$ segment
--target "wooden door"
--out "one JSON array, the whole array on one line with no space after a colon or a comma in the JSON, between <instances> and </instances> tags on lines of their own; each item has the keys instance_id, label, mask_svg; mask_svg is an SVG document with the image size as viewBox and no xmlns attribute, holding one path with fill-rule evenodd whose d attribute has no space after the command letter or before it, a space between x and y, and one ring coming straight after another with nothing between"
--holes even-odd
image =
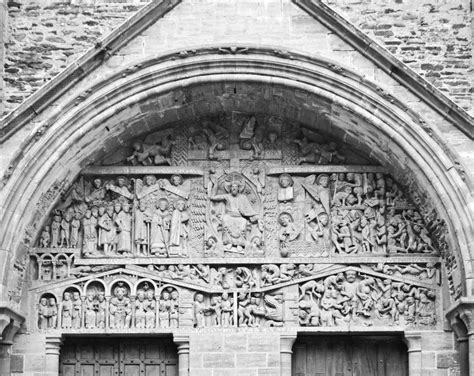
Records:
<instances>
[{"instance_id":1,"label":"wooden door","mask_svg":"<svg viewBox=\"0 0 474 376\"><path fill-rule=\"evenodd\" d=\"M382 337L343 336L335 337L312 336L298 339L293 348L293 376L407 376L407 353L405 347L399 338Z\"/></svg>"},{"instance_id":2,"label":"wooden door","mask_svg":"<svg viewBox=\"0 0 474 376\"><path fill-rule=\"evenodd\" d=\"M68 339L61 349L60 370L60 375L65 376L177 376L178 368L176 347L171 340L158 338L142 339L138 340L125 338L121 339Z\"/></svg>"}]
</instances>

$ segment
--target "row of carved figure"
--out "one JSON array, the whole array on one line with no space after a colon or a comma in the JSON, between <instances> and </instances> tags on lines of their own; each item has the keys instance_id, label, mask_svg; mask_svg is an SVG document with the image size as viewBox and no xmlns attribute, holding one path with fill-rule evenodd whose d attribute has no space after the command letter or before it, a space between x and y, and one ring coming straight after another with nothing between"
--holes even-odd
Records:
<instances>
[{"instance_id":1,"label":"row of carved figure","mask_svg":"<svg viewBox=\"0 0 474 376\"><path fill-rule=\"evenodd\" d=\"M75 211L71 206L63 212L57 211L53 216L52 223L44 228L40 237L40 248L75 248L79 246L79 239L82 239L83 254L87 257L102 256L131 256L134 249L141 256L155 255L162 256L186 256L187 249L186 245L189 231L188 226L189 217L186 200L182 199L171 200L165 197L158 198L154 205L148 205L143 201L133 208L127 200L117 200L100 203L96 206L87 207L80 211Z\"/></svg>"},{"instance_id":2,"label":"row of carved figure","mask_svg":"<svg viewBox=\"0 0 474 376\"><path fill-rule=\"evenodd\" d=\"M235 288L260 288L316 275L330 265L309 263L301 264L286 263L282 264L266 264L254 267L242 266L219 266L215 267L205 264L150 265L146 267L148 271L156 273L157 277L209 287L226 289ZM431 261L424 263L414 263L402 264L384 263L360 265L364 268L391 276L407 278L433 284L440 282L440 274L436 262ZM121 267L115 265L81 266L69 268L69 275L64 274L68 271L57 272L66 266L64 264L53 268L50 261L46 259L45 264L40 264L38 279L47 281L64 278L71 276L82 277L101 272L112 270Z\"/></svg>"},{"instance_id":3,"label":"row of carved figure","mask_svg":"<svg viewBox=\"0 0 474 376\"><path fill-rule=\"evenodd\" d=\"M141 140L136 140L131 144L132 154L120 162L135 165L162 165L173 164L172 157L173 152L179 153L178 149L184 149L188 154L193 152L198 153L199 157L214 160L218 159L234 145L239 147L240 151L250 153L247 157L252 160L259 159L282 159L281 151L284 143L288 144L289 154L296 154L293 161L298 164L339 164L345 161L346 157L340 147L334 141L317 142L302 134L301 130L295 132L299 127L295 123L290 126L292 131L291 140L282 140L281 135L283 131L281 124L265 125L258 122L255 116L245 116L240 119L229 121L225 118L215 119L207 119L197 126L190 126L186 123L186 130L176 128L172 134L164 134L154 143L148 143ZM177 135L182 132L190 135L179 141ZM231 142L230 135L236 133L238 140ZM299 133L298 137L294 133Z\"/></svg>"},{"instance_id":4,"label":"row of carved figure","mask_svg":"<svg viewBox=\"0 0 474 376\"><path fill-rule=\"evenodd\" d=\"M209 327L227 327L231 326L248 327L271 326L283 326L284 317L283 312L283 294L274 294L252 293L249 291L244 291L235 295L237 298L237 306L235 306L235 298L230 297L228 292L207 296L201 293L196 294L193 303L193 317L194 327L198 328Z\"/></svg>"},{"instance_id":5,"label":"row of carved figure","mask_svg":"<svg viewBox=\"0 0 474 376\"><path fill-rule=\"evenodd\" d=\"M300 191L305 191L312 201L310 208L304 210L304 217L298 222L294 217L298 216L297 206L298 196L295 191L295 180L288 174L281 175L279 181L278 201L291 203L286 211L280 212L279 217L280 229L279 233L281 252L284 257L293 248L297 247L298 241L315 241L323 244L321 255L327 256L327 244L332 244L336 253L343 254L366 253L426 253L435 252L428 230L420 213L411 206L396 183L390 178L381 173L340 173L338 174L323 174L307 177L300 181ZM279 207L286 208L281 203Z\"/></svg>"},{"instance_id":6,"label":"row of carved figure","mask_svg":"<svg viewBox=\"0 0 474 376\"><path fill-rule=\"evenodd\" d=\"M39 241L41 248L79 247L81 239L84 257L142 256L185 257L189 255L188 243L191 226L195 226L197 233L207 234L201 245L205 256L263 254L265 247L266 232L274 233L279 240L281 257L306 251L314 254L316 248L321 256L328 256L331 248L338 254L372 253L431 253L436 251L430 236L442 223L438 221L425 222L425 218L409 203L396 183L381 173L348 173L311 175L304 177L283 174L269 181L278 184L274 197L276 214L263 204L272 200L266 196L275 188L273 184L266 184L266 173L260 167L248 174L226 173L216 176L207 175L207 193L202 211L195 201L189 202L189 184L184 184L182 175L172 175L170 180L149 175L134 181L135 194L131 194L131 186L125 177L120 177L114 182L103 183L99 178L93 179L92 192L80 195L76 193L64 210L56 210L51 222L42 232ZM268 225L268 218L275 214L278 218L276 225ZM427 219L431 214L425 213Z\"/></svg>"},{"instance_id":7,"label":"row of carved figure","mask_svg":"<svg viewBox=\"0 0 474 376\"><path fill-rule=\"evenodd\" d=\"M38 329L43 330L48 330L60 328L65 329L81 329L110 328L114 329L137 328L178 328L179 316L179 298L178 291L172 287L163 288L159 296L155 296L154 290L146 286L137 290L136 296L130 298L127 287L120 284L114 288L112 297L106 297L104 292L99 290L89 290L85 297L81 297L79 291L73 290L64 292L62 300L59 304L52 294L43 294L38 305Z\"/></svg>"},{"instance_id":8,"label":"row of carved figure","mask_svg":"<svg viewBox=\"0 0 474 376\"><path fill-rule=\"evenodd\" d=\"M359 276L356 271L348 271L336 275L330 276L322 280L312 280L300 285L299 312L299 321L301 326L336 326L345 322L353 321L368 325L380 324L391 325L411 325L432 326L436 324L436 296L435 291L424 287L419 287L400 282L396 282L390 279L382 279L369 276Z\"/></svg>"}]
</instances>

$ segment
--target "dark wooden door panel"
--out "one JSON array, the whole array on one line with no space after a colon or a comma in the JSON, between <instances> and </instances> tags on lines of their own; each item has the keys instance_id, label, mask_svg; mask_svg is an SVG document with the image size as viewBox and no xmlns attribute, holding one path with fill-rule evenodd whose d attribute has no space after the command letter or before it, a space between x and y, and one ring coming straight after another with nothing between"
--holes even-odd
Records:
<instances>
[{"instance_id":1,"label":"dark wooden door panel","mask_svg":"<svg viewBox=\"0 0 474 376\"><path fill-rule=\"evenodd\" d=\"M313 337L304 337L296 341L293 350L293 376L407 376L407 352L399 338L375 337L333 337L315 336Z\"/></svg>"},{"instance_id":2,"label":"dark wooden door panel","mask_svg":"<svg viewBox=\"0 0 474 376\"><path fill-rule=\"evenodd\" d=\"M61 350L61 364L60 375L65 376L177 376L178 367L176 347L171 340L154 338L137 340L136 339L95 339L91 340L79 339L68 339Z\"/></svg>"}]
</instances>

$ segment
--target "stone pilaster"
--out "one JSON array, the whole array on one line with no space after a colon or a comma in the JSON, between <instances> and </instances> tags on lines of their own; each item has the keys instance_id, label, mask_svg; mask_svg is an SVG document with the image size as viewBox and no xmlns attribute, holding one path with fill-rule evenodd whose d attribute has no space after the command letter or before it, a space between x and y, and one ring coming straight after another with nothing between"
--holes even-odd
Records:
<instances>
[{"instance_id":1,"label":"stone pilaster","mask_svg":"<svg viewBox=\"0 0 474 376\"><path fill-rule=\"evenodd\" d=\"M422 362L421 341L422 337L420 332L414 332L406 331L404 335L404 341L407 346L408 358L408 376L422 376Z\"/></svg>"},{"instance_id":2,"label":"stone pilaster","mask_svg":"<svg viewBox=\"0 0 474 376\"><path fill-rule=\"evenodd\" d=\"M174 335L173 340L176 343L178 352L178 358L179 376L189 376L190 363L189 365L190 358L189 356L190 350L189 335L179 334L181 335Z\"/></svg>"},{"instance_id":3,"label":"stone pilaster","mask_svg":"<svg viewBox=\"0 0 474 376\"><path fill-rule=\"evenodd\" d=\"M281 376L291 376L292 368L292 351L293 345L297 337L296 331L293 333L286 333L281 335L280 340L280 371Z\"/></svg>"}]
</instances>

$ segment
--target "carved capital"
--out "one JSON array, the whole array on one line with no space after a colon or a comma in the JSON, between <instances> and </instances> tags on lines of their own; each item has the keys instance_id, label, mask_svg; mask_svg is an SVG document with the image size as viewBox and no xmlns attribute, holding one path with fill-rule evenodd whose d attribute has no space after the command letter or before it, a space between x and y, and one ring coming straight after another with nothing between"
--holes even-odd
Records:
<instances>
[{"instance_id":1,"label":"carved capital","mask_svg":"<svg viewBox=\"0 0 474 376\"><path fill-rule=\"evenodd\" d=\"M60 349L61 346L63 342L61 334L56 336L47 336L45 345L46 355L51 355L55 356L55 355L59 357Z\"/></svg>"},{"instance_id":2,"label":"carved capital","mask_svg":"<svg viewBox=\"0 0 474 376\"><path fill-rule=\"evenodd\" d=\"M458 337L461 338L474 334L474 298L461 298L455 305L448 309L446 316L451 327Z\"/></svg>"},{"instance_id":3,"label":"carved capital","mask_svg":"<svg viewBox=\"0 0 474 376\"><path fill-rule=\"evenodd\" d=\"M406 344L408 349L407 351L408 353L415 352L421 352L421 332L409 331L405 331L403 340L405 344Z\"/></svg>"},{"instance_id":4,"label":"carved capital","mask_svg":"<svg viewBox=\"0 0 474 376\"><path fill-rule=\"evenodd\" d=\"M183 354L188 354L189 352L190 347L189 340L190 342L189 335L187 334L174 334L173 339L174 343L177 345L178 349L178 355Z\"/></svg>"},{"instance_id":5,"label":"carved capital","mask_svg":"<svg viewBox=\"0 0 474 376\"><path fill-rule=\"evenodd\" d=\"M0 307L0 342L7 344L12 342L13 338L20 328L25 319L21 314L7 307Z\"/></svg>"},{"instance_id":6,"label":"carved capital","mask_svg":"<svg viewBox=\"0 0 474 376\"><path fill-rule=\"evenodd\" d=\"M292 354L292 349L293 345L296 340L297 336L296 332L292 333L286 333L281 335L280 338L280 353L285 354Z\"/></svg>"}]
</instances>

